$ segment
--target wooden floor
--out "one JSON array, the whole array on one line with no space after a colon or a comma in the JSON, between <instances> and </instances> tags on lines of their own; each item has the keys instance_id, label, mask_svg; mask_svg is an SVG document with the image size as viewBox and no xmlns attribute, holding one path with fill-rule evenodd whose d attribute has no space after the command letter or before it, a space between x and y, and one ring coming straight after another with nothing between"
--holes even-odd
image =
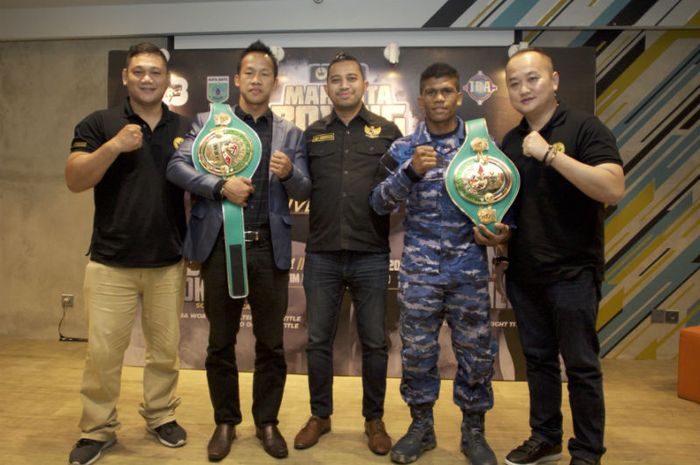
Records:
<instances>
[{"instance_id":1,"label":"wooden floor","mask_svg":"<svg viewBox=\"0 0 700 465\"><path fill-rule=\"evenodd\" d=\"M78 394L85 346L81 343L41 341L0 337L0 465L67 464L67 456L79 433L77 422L81 407ZM676 361L624 361L608 360L603 362L606 388L607 418L606 439L608 450L603 462L607 465L700 465L700 404L676 398ZM137 410L141 394L141 368L125 367L118 413L123 425L116 445L98 461L103 465L143 465L207 464L206 444L213 429L212 416L204 371L182 370L178 392L183 402L178 411L178 420L189 432L189 443L181 449L169 449L160 445L146 431ZM335 384L336 411L333 417L333 431L312 448L304 451L290 450L289 458L278 461L266 455L255 438L250 412L251 376L245 373L240 377L244 417L231 453L221 464L368 464L390 463L389 457L374 456L365 446L361 408L361 381L353 377L337 377ZM496 382L494 387L496 407L487 415L487 436L501 462L510 449L526 438L529 432L527 424L528 401L526 384L521 382ZM461 415L451 399L452 382L444 382L435 413L438 447L424 455L418 463L423 465L467 463L459 448L459 429ZM306 376L291 375L288 381L280 416L280 428L289 444L309 414ZM389 379L385 421L394 440L404 433L410 421L408 411L398 394L398 379ZM571 434L569 409L565 413L565 437ZM566 454L559 463L567 465L569 458Z\"/></svg>"}]
</instances>

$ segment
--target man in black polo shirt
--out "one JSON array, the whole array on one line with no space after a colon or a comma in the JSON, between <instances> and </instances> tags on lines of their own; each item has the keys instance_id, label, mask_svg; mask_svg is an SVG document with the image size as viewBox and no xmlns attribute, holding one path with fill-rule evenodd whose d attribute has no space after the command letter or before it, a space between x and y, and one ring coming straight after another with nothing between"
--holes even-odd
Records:
<instances>
[{"instance_id":1,"label":"man in black polo shirt","mask_svg":"<svg viewBox=\"0 0 700 465\"><path fill-rule=\"evenodd\" d=\"M392 446L382 421L388 356L384 330L386 294L389 275L389 215L379 216L370 208L369 198L381 156L401 134L396 125L366 109L361 101L367 86L362 67L357 59L340 53L328 66L326 91L334 106L332 113L307 127L305 138L312 183L309 234L307 243L304 276L308 321L308 376L312 416L295 438L295 449L311 448L331 428L333 369L333 346L343 294L347 287L352 297L362 349L363 413L369 448L376 454L386 454Z\"/></svg>"},{"instance_id":2,"label":"man in black polo shirt","mask_svg":"<svg viewBox=\"0 0 700 465\"><path fill-rule=\"evenodd\" d=\"M510 465L533 464L557 460L562 451L562 391L559 358L560 352L565 364L575 436L568 443L572 465L598 465L605 450L603 443L605 414L596 322L604 264L604 204L616 204L624 194L624 174L614 135L594 116L571 108L556 98L559 79L550 57L540 50L528 49L514 54L506 65L506 81L512 106L524 116L521 123L504 136L502 149L513 160L521 175L521 188L515 207L517 229L513 229L509 245L510 261L507 273L507 292L514 309L527 365L527 376L530 395L530 415L531 437L507 455L505 462Z\"/></svg>"},{"instance_id":3,"label":"man in black polo shirt","mask_svg":"<svg viewBox=\"0 0 700 465\"><path fill-rule=\"evenodd\" d=\"M94 187L95 212L89 262L85 272L84 295L89 324L87 354L81 391L83 411L80 423L82 433L69 458L70 464L94 463L104 450L114 444L119 423L116 408L120 387L121 364L128 345L139 296L142 300L142 321L146 347L144 374L144 399L140 411L149 429L165 446L176 447L186 444L186 431L175 422L175 409L181 401L175 396L179 367L179 324L184 295L184 266L180 251L185 229L183 190L166 181L165 175L167 164L189 125L189 120L168 110L162 101L170 81L166 58L157 46L143 42L129 49L122 77L129 96L121 106L93 113L77 125L65 171L66 184L72 192L80 192Z\"/></svg>"},{"instance_id":4,"label":"man in black polo shirt","mask_svg":"<svg viewBox=\"0 0 700 465\"><path fill-rule=\"evenodd\" d=\"M241 55L234 80L240 91L239 101L233 112L257 133L262 143L261 161L252 179L236 176L224 180L212 174L199 172L193 166L192 145L209 117L209 113L200 113L168 168L167 178L197 195L192 211L183 252L189 260L202 263L201 271L205 288L205 312L210 324L209 341L205 365L216 427L208 445L208 456L211 461L221 460L228 454L235 435L235 426L242 422L235 348L245 298L229 298L223 225L222 198L244 207L244 217L249 293L247 299L250 305L255 342L255 363L252 411L258 437L267 453L277 459L288 456L287 445L277 426L286 377L286 364L283 343L283 320L287 309L289 270L291 263L291 216L289 210L289 196L302 200L309 196L310 182L303 146L303 134L300 129L272 112L269 107L270 97L277 82L278 67L277 60L267 46L258 41L250 45Z\"/></svg>"}]
</instances>

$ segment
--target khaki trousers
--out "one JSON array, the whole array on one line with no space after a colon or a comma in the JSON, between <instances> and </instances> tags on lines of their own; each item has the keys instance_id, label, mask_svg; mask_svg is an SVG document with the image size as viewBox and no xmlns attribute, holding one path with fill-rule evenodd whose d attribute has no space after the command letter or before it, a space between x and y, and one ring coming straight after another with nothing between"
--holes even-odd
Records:
<instances>
[{"instance_id":1,"label":"khaki trousers","mask_svg":"<svg viewBox=\"0 0 700 465\"><path fill-rule=\"evenodd\" d=\"M145 342L145 361L143 381L143 392L144 398L139 411L146 421L147 427L152 429L176 419L174 412L180 401L175 395L179 369L180 314L183 306L185 269L183 261L171 266L152 268L133 268L113 267L90 261L86 267L84 286L84 299L88 322L88 336L87 355L80 394L83 408L80 424L82 438L104 441L112 439L120 425L118 420L116 407L120 392L122 365L125 351L128 346L139 300L142 299L142 324Z\"/></svg>"}]
</instances>

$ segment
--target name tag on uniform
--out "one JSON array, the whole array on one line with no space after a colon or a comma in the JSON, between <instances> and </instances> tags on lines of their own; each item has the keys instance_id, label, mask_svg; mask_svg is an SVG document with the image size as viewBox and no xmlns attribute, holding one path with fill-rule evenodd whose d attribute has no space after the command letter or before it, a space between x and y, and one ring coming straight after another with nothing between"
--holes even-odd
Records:
<instances>
[{"instance_id":1,"label":"name tag on uniform","mask_svg":"<svg viewBox=\"0 0 700 465\"><path fill-rule=\"evenodd\" d=\"M312 137L312 143L320 142L333 141L334 141L334 133L328 133L324 134L319 134Z\"/></svg>"}]
</instances>

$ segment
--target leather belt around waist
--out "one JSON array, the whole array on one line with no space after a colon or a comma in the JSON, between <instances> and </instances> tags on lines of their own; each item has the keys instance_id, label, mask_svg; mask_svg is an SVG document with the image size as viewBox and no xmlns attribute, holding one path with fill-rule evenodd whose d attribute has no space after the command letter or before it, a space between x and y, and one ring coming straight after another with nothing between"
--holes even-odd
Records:
<instances>
[{"instance_id":1,"label":"leather belt around waist","mask_svg":"<svg viewBox=\"0 0 700 465\"><path fill-rule=\"evenodd\" d=\"M244 238L245 242L250 243L248 242L269 241L270 239L270 230L261 229L261 230L244 231Z\"/></svg>"}]
</instances>

